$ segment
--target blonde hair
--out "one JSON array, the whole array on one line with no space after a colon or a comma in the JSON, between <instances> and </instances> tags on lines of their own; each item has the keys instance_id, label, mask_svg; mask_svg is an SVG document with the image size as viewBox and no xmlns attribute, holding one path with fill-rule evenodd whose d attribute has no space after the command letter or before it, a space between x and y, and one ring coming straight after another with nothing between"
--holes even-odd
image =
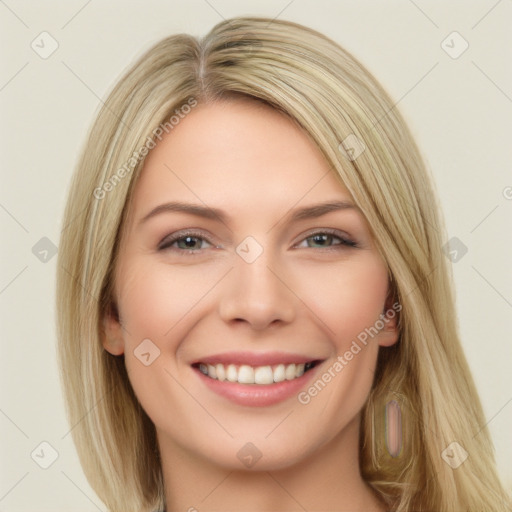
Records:
<instances>
[{"instance_id":1,"label":"blonde hair","mask_svg":"<svg viewBox=\"0 0 512 512\"><path fill-rule=\"evenodd\" d=\"M85 475L96 492L112 512L150 511L165 506L162 472L154 426L134 395L122 358L110 355L101 345L102 320L113 304L113 276L125 212L149 147L153 146L159 127L172 131L171 116L185 106L242 96L259 100L288 115L310 135L364 214L389 270L393 292L401 305L399 342L395 346L380 350L374 385L362 416L360 454L362 475L394 511L510 511L509 499L496 474L492 445L477 393L458 337L450 271L442 247L444 237L432 186L418 150L405 123L391 99L373 77L356 59L324 35L294 23L246 16L222 21L202 40L183 34L168 37L147 51L122 78L107 99L90 132L71 186L65 214L66 227L60 242L57 291L59 365L72 434ZM402 412L403 443L400 455L393 458L385 448L383 416L388 401L397 400ZM442 459L442 452L453 442L459 443L470 456L455 470ZM349 137L364 144L364 151L353 160L340 144Z\"/></svg>"}]
</instances>

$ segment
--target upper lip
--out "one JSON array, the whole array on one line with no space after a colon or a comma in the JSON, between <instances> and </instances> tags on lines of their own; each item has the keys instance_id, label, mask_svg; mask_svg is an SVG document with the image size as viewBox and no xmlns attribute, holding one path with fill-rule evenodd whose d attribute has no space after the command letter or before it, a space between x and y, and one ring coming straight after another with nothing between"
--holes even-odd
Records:
<instances>
[{"instance_id":1,"label":"upper lip","mask_svg":"<svg viewBox=\"0 0 512 512\"><path fill-rule=\"evenodd\" d=\"M260 353L254 352L226 352L201 358L194 361L193 365L201 363L214 365L219 364L249 365L254 367L263 366L269 366L281 364L290 364L294 363L301 364L321 360L320 358L307 356L303 355L283 352L264 352Z\"/></svg>"}]
</instances>

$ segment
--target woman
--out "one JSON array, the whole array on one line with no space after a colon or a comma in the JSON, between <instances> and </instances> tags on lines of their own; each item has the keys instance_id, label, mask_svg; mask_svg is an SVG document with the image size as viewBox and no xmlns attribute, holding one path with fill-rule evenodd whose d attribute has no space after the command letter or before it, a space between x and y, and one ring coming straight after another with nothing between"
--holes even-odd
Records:
<instances>
[{"instance_id":1,"label":"woman","mask_svg":"<svg viewBox=\"0 0 512 512\"><path fill-rule=\"evenodd\" d=\"M510 510L510 502L495 472L492 447L480 404L458 337L449 272L442 248L444 238L429 178L406 125L382 87L352 56L321 34L293 23L260 18L237 18L220 23L201 41L187 35L170 36L152 48L133 66L110 94L92 129L73 180L65 216L72 224L61 239L58 282L59 350L63 382L75 442L86 476L111 511L231 510L448 511Z\"/></svg>"}]
</instances>

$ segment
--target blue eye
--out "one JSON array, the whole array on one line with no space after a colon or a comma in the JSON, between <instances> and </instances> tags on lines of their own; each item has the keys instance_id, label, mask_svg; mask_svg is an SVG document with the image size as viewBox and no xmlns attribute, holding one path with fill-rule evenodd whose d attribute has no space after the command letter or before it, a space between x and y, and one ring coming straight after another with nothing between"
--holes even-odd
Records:
<instances>
[{"instance_id":1,"label":"blue eye","mask_svg":"<svg viewBox=\"0 0 512 512\"><path fill-rule=\"evenodd\" d=\"M204 244L211 246L211 244L203 237L193 233L189 233L187 234L181 234L181 236L178 234L166 239L159 245L158 249L161 250L170 249L191 252L197 251L206 248Z\"/></svg>"},{"instance_id":2,"label":"blue eye","mask_svg":"<svg viewBox=\"0 0 512 512\"><path fill-rule=\"evenodd\" d=\"M201 249L202 242L205 241L199 237L191 236L186 236L176 240L175 243L177 243L178 248L183 249L192 249L194 250Z\"/></svg>"},{"instance_id":3,"label":"blue eye","mask_svg":"<svg viewBox=\"0 0 512 512\"><path fill-rule=\"evenodd\" d=\"M211 243L200 233L194 232L182 232L171 235L163 240L158 247L159 251L167 250L191 254L198 253L202 250L215 246ZM358 247L357 243L349 238L341 232L327 230L323 230L311 234L295 246L299 248L324 249L341 249L349 247Z\"/></svg>"},{"instance_id":4,"label":"blue eye","mask_svg":"<svg viewBox=\"0 0 512 512\"><path fill-rule=\"evenodd\" d=\"M334 246L342 246L357 247L357 243L340 234L335 234L328 231L323 231L314 233L303 240L297 247L320 248L330 248ZM304 247L304 241L307 244Z\"/></svg>"}]
</instances>

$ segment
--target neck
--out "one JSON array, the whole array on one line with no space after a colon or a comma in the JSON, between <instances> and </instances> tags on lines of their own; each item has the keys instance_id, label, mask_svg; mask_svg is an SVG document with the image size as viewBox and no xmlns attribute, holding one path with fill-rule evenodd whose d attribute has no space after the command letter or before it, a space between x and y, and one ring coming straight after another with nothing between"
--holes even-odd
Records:
<instances>
[{"instance_id":1,"label":"neck","mask_svg":"<svg viewBox=\"0 0 512 512\"><path fill-rule=\"evenodd\" d=\"M359 416L351 424L347 425L339 435L294 465L283 469L265 471L232 469L219 467L211 460L199 457L172 442L160 432L158 434L164 478L167 512L184 511L192 512L205 510L212 511L236 510L240 512L268 512L290 510L353 512L385 512L385 507L361 476L359 466Z\"/></svg>"}]
</instances>

